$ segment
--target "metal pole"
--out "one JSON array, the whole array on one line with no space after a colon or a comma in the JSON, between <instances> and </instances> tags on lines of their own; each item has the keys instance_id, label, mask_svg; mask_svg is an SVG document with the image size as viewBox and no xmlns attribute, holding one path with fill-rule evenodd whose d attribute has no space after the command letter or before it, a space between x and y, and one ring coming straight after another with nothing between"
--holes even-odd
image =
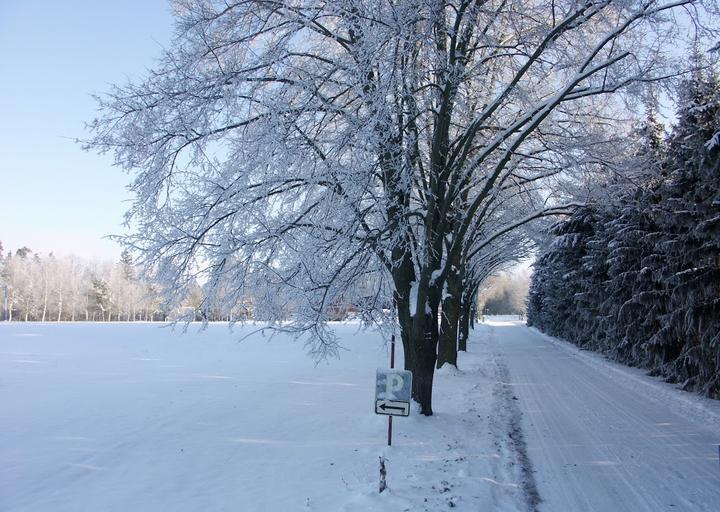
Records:
<instances>
[{"instance_id":1,"label":"metal pole","mask_svg":"<svg viewBox=\"0 0 720 512\"><path fill-rule=\"evenodd\" d=\"M392 335L391 338L390 369L394 369L395 355L395 335ZM388 415L388 446L391 446L392 442L392 431L393 417Z\"/></svg>"},{"instance_id":2,"label":"metal pole","mask_svg":"<svg viewBox=\"0 0 720 512\"><path fill-rule=\"evenodd\" d=\"M391 353L390 368L394 370L395 354L395 335L391 335Z\"/></svg>"},{"instance_id":3,"label":"metal pole","mask_svg":"<svg viewBox=\"0 0 720 512\"><path fill-rule=\"evenodd\" d=\"M388 446L391 446L392 442L392 432L393 418L392 416L388 416Z\"/></svg>"}]
</instances>

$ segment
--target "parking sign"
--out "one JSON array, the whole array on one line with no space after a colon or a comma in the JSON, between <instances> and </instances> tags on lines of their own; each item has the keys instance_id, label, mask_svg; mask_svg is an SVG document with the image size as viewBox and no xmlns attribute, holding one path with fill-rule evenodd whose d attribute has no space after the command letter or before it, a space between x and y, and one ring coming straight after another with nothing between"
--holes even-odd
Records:
<instances>
[{"instance_id":1,"label":"parking sign","mask_svg":"<svg viewBox=\"0 0 720 512\"><path fill-rule=\"evenodd\" d=\"M412 387L412 374L410 371L390 369L378 369L376 373L376 381L375 414L395 416L409 416Z\"/></svg>"}]
</instances>

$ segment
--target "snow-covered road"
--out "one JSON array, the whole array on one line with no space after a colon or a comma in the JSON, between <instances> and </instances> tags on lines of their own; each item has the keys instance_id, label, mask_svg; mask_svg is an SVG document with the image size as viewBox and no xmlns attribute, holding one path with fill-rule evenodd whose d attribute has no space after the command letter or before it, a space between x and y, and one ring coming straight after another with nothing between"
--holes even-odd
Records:
<instances>
[{"instance_id":1,"label":"snow-covered road","mask_svg":"<svg viewBox=\"0 0 720 512\"><path fill-rule=\"evenodd\" d=\"M523 415L522 423L528 454L533 466L541 503L538 510L548 512L602 512L720 511L720 465L718 459L720 412L718 405L675 390L671 386L656 382L636 370L622 368L606 361L599 356L579 351L561 342L554 341L516 322L490 322L484 325L487 344L484 348L492 353L498 365L507 367L511 388Z\"/></svg>"}]
</instances>

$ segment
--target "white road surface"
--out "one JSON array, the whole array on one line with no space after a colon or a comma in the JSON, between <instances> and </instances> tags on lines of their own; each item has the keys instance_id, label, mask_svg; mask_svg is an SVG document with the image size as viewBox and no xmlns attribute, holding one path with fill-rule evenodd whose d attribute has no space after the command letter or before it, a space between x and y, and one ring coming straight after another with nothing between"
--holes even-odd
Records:
<instances>
[{"instance_id":1,"label":"white road surface","mask_svg":"<svg viewBox=\"0 0 720 512\"><path fill-rule=\"evenodd\" d=\"M509 383L522 413L521 423L541 502L537 510L545 512L601 512L720 511L720 464L718 453L720 414L716 402L701 399L645 376L641 371L623 368L604 361L600 356L579 351L561 342L553 341L518 322L490 322L486 327L487 348L499 366L507 367Z\"/></svg>"}]
</instances>

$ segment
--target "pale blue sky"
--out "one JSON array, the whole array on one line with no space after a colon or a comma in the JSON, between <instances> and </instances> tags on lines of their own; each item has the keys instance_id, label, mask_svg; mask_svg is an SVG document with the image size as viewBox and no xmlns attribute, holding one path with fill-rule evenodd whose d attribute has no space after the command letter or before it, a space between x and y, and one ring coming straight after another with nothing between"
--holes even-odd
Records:
<instances>
[{"instance_id":1,"label":"pale blue sky","mask_svg":"<svg viewBox=\"0 0 720 512\"><path fill-rule=\"evenodd\" d=\"M159 55L162 47L168 45L172 32L171 9L165 0L34 0L0 0L0 240L6 248L16 249L25 244L37 252L71 253L90 258L116 258L121 250L112 242L101 238L105 235L119 233L129 194L125 189L130 177L110 164L111 158L83 152L73 139L85 136L84 123L95 117L96 105L90 94L105 91L110 83L124 82L126 78L141 75Z\"/></svg>"}]
</instances>

